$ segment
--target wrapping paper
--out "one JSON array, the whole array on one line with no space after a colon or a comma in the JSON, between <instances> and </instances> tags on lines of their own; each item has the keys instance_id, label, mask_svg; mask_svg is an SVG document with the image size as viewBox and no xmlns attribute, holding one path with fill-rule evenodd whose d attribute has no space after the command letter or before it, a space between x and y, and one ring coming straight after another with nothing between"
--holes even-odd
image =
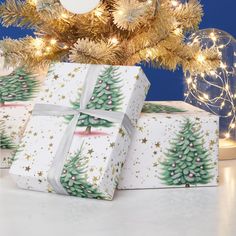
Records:
<instances>
[{"instance_id":1,"label":"wrapping paper","mask_svg":"<svg viewBox=\"0 0 236 236\"><path fill-rule=\"evenodd\" d=\"M132 142L121 176L118 187L120 189L134 189L157 188L190 187L201 186L216 186L218 178L218 152L219 118L216 116L183 102L147 102L144 107L133 136Z\"/></svg>"},{"instance_id":2,"label":"wrapping paper","mask_svg":"<svg viewBox=\"0 0 236 236\"><path fill-rule=\"evenodd\" d=\"M64 161L64 166L61 176L61 184L68 195L80 197L111 200L118 182L119 176L127 154L131 138L121 123L115 123L82 114L79 119L74 135L70 150ZM97 71L99 67L100 71L97 77L97 82L87 108L121 112L126 114L134 127L137 122L149 87L149 83L140 67L114 67L103 65L100 66L63 63L59 63L52 66L50 69L42 91L38 97L36 103L55 105L69 107L75 109L79 109L80 99L86 81L89 81L88 72L92 68ZM49 183L48 176L61 141L71 120L71 117L65 116L33 116L28 123L26 130L10 172L19 187L27 189L45 192L56 193L55 189Z\"/></svg>"}]
</instances>

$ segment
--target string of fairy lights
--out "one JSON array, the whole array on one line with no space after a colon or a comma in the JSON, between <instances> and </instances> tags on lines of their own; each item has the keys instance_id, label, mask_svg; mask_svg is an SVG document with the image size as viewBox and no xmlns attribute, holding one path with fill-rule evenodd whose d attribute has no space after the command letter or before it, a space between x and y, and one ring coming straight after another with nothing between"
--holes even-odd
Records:
<instances>
[{"instance_id":1,"label":"string of fairy lights","mask_svg":"<svg viewBox=\"0 0 236 236\"><path fill-rule=\"evenodd\" d=\"M48 55L52 52L57 49L62 49L66 50L72 45L66 45L65 43L61 44L58 40L54 38L48 39L37 37L33 38L31 43L35 49L34 53L36 57L39 57L43 56ZM93 12L94 16L98 18L102 18L103 12L106 9L102 9L104 8L98 6ZM154 14L156 14L158 9L160 5L160 1L158 0L147 0L147 4L152 5L150 4L154 4L156 5ZM114 45L115 45L119 44L119 41L117 37L113 36L107 41L110 43ZM170 3L174 8L178 8L182 3L178 0L171 0ZM64 12L58 17L63 21L68 21L70 15ZM177 35L181 35L184 31L180 28L176 27L175 31L173 32ZM37 5L38 1L39 0L28 0L29 3L35 6ZM146 54L147 59L152 56L152 51L148 50ZM197 59L201 61L201 56L197 55ZM123 14L122 10L119 14L121 15Z\"/></svg>"},{"instance_id":2,"label":"string of fairy lights","mask_svg":"<svg viewBox=\"0 0 236 236\"><path fill-rule=\"evenodd\" d=\"M216 111L217 109L221 111L226 108L227 112L225 114L221 114L221 118L229 120L227 127L227 131L224 135L224 138L229 139L231 138L233 133L235 133L236 129L236 107L235 103L236 99L236 93L235 88L231 88L231 79L235 79L236 73L236 63L234 63L233 66L226 65L228 64L222 61L220 67L215 71L210 71L208 75L203 73L199 75L189 75L186 79L187 91L185 94L185 99L190 101L194 99L201 105L203 104L210 111L214 114L219 115ZM203 36L196 36L191 43L195 43L203 39L202 37L207 38L207 40L211 40L212 46L217 48L220 56L222 59L222 52L226 47L232 43L233 38L229 36L228 41L224 43L220 43L219 36L213 31ZM211 91L217 91L219 94L209 94L201 90L204 88L200 88L199 84L205 84L206 86L211 88ZM199 54L198 60L204 63L205 58ZM213 78L213 82L207 78L209 77ZM234 51L234 60L235 62L236 54Z\"/></svg>"}]
</instances>

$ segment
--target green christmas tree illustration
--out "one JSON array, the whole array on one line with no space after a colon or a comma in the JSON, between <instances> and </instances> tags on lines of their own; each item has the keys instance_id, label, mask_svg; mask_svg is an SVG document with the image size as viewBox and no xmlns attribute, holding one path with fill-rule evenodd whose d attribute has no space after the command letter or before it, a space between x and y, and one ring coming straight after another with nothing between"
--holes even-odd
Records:
<instances>
[{"instance_id":1,"label":"green christmas tree illustration","mask_svg":"<svg viewBox=\"0 0 236 236\"><path fill-rule=\"evenodd\" d=\"M4 105L5 102L20 101L27 101L33 98L33 95L37 92L39 84L35 79L33 74L27 72L22 68L18 68L10 74L5 76L1 76L0 79L0 105Z\"/></svg>"},{"instance_id":2,"label":"green christmas tree illustration","mask_svg":"<svg viewBox=\"0 0 236 236\"><path fill-rule=\"evenodd\" d=\"M0 123L0 149L8 149L12 150L15 149L15 145L10 137L6 134L4 130L3 125L4 124Z\"/></svg>"},{"instance_id":3,"label":"green christmas tree illustration","mask_svg":"<svg viewBox=\"0 0 236 236\"><path fill-rule=\"evenodd\" d=\"M83 156L82 152L82 148L81 148L78 153L71 157L70 161L66 164L65 165L62 174L61 179L61 183L68 193L70 195L78 197L87 198L101 199L105 199L105 198L102 193L99 192L96 187L95 188L92 184L88 183L86 175L87 165L87 158Z\"/></svg>"},{"instance_id":4,"label":"green christmas tree illustration","mask_svg":"<svg viewBox=\"0 0 236 236\"><path fill-rule=\"evenodd\" d=\"M118 68L111 66L107 66L98 78L94 89L93 94L88 105L87 104L87 109L98 109L108 111L118 111L121 104L122 99L122 95L120 89L119 83L121 82L118 72ZM92 127L111 127L112 123L106 120L98 118L85 114L81 114L77 124L78 127L86 127L86 133L91 133ZM72 103L74 109L79 109L81 104L77 101Z\"/></svg>"},{"instance_id":5,"label":"green christmas tree illustration","mask_svg":"<svg viewBox=\"0 0 236 236\"><path fill-rule=\"evenodd\" d=\"M161 179L165 184L170 185L183 185L186 187L190 187L191 185L204 184L208 184L213 177L211 174L211 169L214 168L208 152L204 147L204 142L201 130L193 123L187 118L181 130L177 135L177 136L171 144L171 148L167 151L166 160L161 163L162 169Z\"/></svg>"},{"instance_id":6,"label":"green christmas tree illustration","mask_svg":"<svg viewBox=\"0 0 236 236\"><path fill-rule=\"evenodd\" d=\"M175 107L164 105L157 104L151 103L145 103L142 110L143 113L173 113L180 112L184 112L186 111Z\"/></svg>"}]
</instances>

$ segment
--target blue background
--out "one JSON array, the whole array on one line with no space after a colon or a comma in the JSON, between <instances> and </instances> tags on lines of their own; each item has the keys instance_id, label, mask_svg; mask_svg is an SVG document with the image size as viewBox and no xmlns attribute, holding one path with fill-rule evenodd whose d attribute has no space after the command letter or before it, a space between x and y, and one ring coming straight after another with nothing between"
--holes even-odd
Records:
<instances>
[{"instance_id":1,"label":"blue background","mask_svg":"<svg viewBox=\"0 0 236 236\"><path fill-rule=\"evenodd\" d=\"M149 67L143 67L145 72L152 84L151 89L148 95L148 100L183 100L183 74L180 68L177 72L172 72L161 69L153 69ZM202 22L199 28L218 28L226 31L236 37L236 26L234 26L236 22L236 16L235 18L236 10L236 0L202 0L201 2L204 6L204 12L205 14ZM28 34L32 34L32 32L28 30L22 30L18 28L4 28L0 26L0 39L1 39L7 36L13 38L17 38L22 37ZM2 0L0 0L0 2L5 2Z\"/></svg>"}]
</instances>

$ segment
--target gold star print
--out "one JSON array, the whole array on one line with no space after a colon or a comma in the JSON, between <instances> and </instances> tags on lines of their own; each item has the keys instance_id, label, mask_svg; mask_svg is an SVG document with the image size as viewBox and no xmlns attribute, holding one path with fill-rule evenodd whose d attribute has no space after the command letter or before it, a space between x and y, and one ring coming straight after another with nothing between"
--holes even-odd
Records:
<instances>
[{"instance_id":1,"label":"gold star print","mask_svg":"<svg viewBox=\"0 0 236 236\"><path fill-rule=\"evenodd\" d=\"M53 79L54 78L56 81L59 77L59 75L54 75Z\"/></svg>"},{"instance_id":2,"label":"gold star print","mask_svg":"<svg viewBox=\"0 0 236 236\"><path fill-rule=\"evenodd\" d=\"M63 95L63 96L60 97L63 99L67 98Z\"/></svg>"},{"instance_id":3,"label":"gold star print","mask_svg":"<svg viewBox=\"0 0 236 236\"><path fill-rule=\"evenodd\" d=\"M30 155L26 155L25 159L29 161L31 158L31 156Z\"/></svg>"},{"instance_id":4,"label":"gold star print","mask_svg":"<svg viewBox=\"0 0 236 236\"><path fill-rule=\"evenodd\" d=\"M139 80L140 76L139 78L139 75L136 75L135 78L137 80Z\"/></svg>"},{"instance_id":5,"label":"gold star print","mask_svg":"<svg viewBox=\"0 0 236 236\"><path fill-rule=\"evenodd\" d=\"M97 182L98 180L98 178L97 177L93 177L93 182Z\"/></svg>"},{"instance_id":6,"label":"gold star print","mask_svg":"<svg viewBox=\"0 0 236 236\"><path fill-rule=\"evenodd\" d=\"M92 168L91 167L90 172L93 172L95 170Z\"/></svg>"},{"instance_id":7,"label":"gold star print","mask_svg":"<svg viewBox=\"0 0 236 236\"><path fill-rule=\"evenodd\" d=\"M115 143L113 142L114 143L110 143L110 147L113 148L115 147Z\"/></svg>"},{"instance_id":8,"label":"gold star print","mask_svg":"<svg viewBox=\"0 0 236 236\"><path fill-rule=\"evenodd\" d=\"M36 132L32 135L37 136L37 133Z\"/></svg>"},{"instance_id":9,"label":"gold star print","mask_svg":"<svg viewBox=\"0 0 236 236\"><path fill-rule=\"evenodd\" d=\"M43 176L43 172L41 170L39 173L38 171L38 176L41 177Z\"/></svg>"},{"instance_id":10,"label":"gold star print","mask_svg":"<svg viewBox=\"0 0 236 236\"><path fill-rule=\"evenodd\" d=\"M206 134L207 138L209 135L209 131L207 131Z\"/></svg>"},{"instance_id":11,"label":"gold star print","mask_svg":"<svg viewBox=\"0 0 236 236\"><path fill-rule=\"evenodd\" d=\"M90 154L90 155L94 152L93 149L89 149L91 150L88 150L88 154Z\"/></svg>"},{"instance_id":12,"label":"gold star print","mask_svg":"<svg viewBox=\"0 0 236 236\"><path fill-rule=\"evenodd\" d=\"M53 136L50 136L50 139L53 139Z\"/></svg>"},{"instance_id":13,"label":"gold star print","mask_svg":"<svg viewBox=\"0 0 236 236\"><path fill-rule=\"evenodd\" d=\"M123 137L125 136L125 133L121 127L119 130L119 134Z\"/></svg>"},{"instance_id":14,"label":"gold star print","mask_svg":"<svg viewBox=\"0 0 236 236\"><path fill-rule=\"evenodd\" d=\"M49 147L53 147L53 144L51 143L50 142Z\"/></svg>"},{"instance_id":15,"label":"gold star print","mask_svg":"<svg viewBox=\"0 0 236 236\"><path fill-rule=\"evenodd\" d=\"M210 146L211 146L215 145L215 141L213 140L210 141Z\"/></svg>"},{"instance_id":16,"label":"gold star print","mask_svg":"<svg viewBox=\"0 0 236 236\"><path fill-rule=\"evenodd\" d=\"M29 172L31 168L28 166L26 168L25 166L25 171Z\"/></svg>"},{"instance_id":17,"label":"gold star print","mask_svg":"<svg viewBox=\"0 0 236 236\"><path fill-rule=\"evenodd\" d=\"M73 73L68 73L68 76L71 76L72 74Z\"/></svg>"},{"instance_id":18,"label":"gold star print","mask_svg":"<svg viewBox=\"0 0 236 236\"><path fill-rule=\"evenodd\" d=\"M10 117L9 115L4 115L3 118L6 119Z\"/></svg>"},{"instance_id":19,"label":"gold star print","mask_svg":"<svg viewBox=\"0 0 236 236\"><path fill-rule=\"evenodd\" d=\"M142 138L142 143L145 144L146 144L148 140L145 138L143 140Z\"/></svg>"},{"instance_id":20,"label":"gold star print","mask_svg":"<svg viewBox=\"0 0 236 236\"><path fill-rule=\"evenodd\" d=\"M156 142L158 143L155 143L155 147L158 148L160 147L160 142Z\"/></svg>"},{"instance_id":21,"label":"gold star print","mask_svg":"<svg viewBox=\"0 0 236 236\"><path fill-rule=\"evenodd\" d=\"M80 70L80 68L76 68L75 67L74 72L79 72Z\"/></svg>"},{"instance_id":22,"label":"gold star print","mask_svg":"<svg viewBox=\"0 0 236 236\"><path fill-rule=\"evenodd\" d=\"M138 130L142 132L143 132L143 127L138 127Z\"/></svg>"}]
</instances>

